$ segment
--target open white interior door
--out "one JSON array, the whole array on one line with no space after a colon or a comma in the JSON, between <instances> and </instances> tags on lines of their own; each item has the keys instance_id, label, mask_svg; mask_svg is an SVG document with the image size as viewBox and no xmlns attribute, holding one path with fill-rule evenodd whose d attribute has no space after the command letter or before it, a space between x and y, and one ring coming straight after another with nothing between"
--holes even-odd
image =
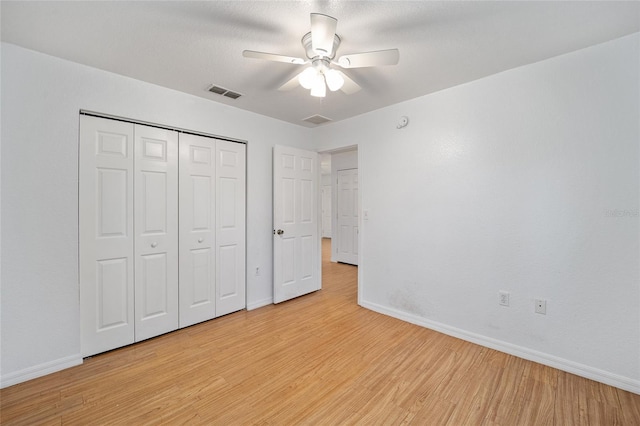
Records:
<instances>
[{"instance_id":1,"label":"open white interior door","mask_svg":"<svg viewBox=\"0 0 640 426\"><path fill-rule=\"evenodd\" d=\"M318 209L319 171L317 153L284 146L276 145L274 149L273 191L274 257L274 303L278 303L321 289L320 228Z\"/></svg>"}]
</instances>

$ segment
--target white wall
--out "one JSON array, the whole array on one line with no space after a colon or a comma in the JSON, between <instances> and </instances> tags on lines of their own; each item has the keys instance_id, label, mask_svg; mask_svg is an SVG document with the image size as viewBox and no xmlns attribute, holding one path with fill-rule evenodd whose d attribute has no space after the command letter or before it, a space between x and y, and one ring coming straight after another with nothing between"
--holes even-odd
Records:
<instances>
[{"instance_id":1,"label":"white wall","mask_svg":"<svg viewBox=\"0 0 640 426\"><path fill-rule=\"evenodd\" d=\"M360 302L363 306L482 344L640 393L639 154L640 38L638 34L502 73L317 129L314 135L321 151L358 143L362 209L369 209L369 220L361 224ZM534 314L534 297L547 299L547 315ZM498 290L511 292L511 307L498 306ZM403 114L411 118L407 128L396 130L396 123Z\"/></svg>"},{"instance_id":2,"label":"white wall","mask_svg":"<svg viewBox=\"0 0 640 426\"><path fill-rule=\"evenodd\" d=\"M275 143L310 149L311 130L157 86L69 62L3 43L1 53L2 218L1 267L2 274L0 375L5 386L80 362L78 266L78 140L79 110L83 109L240 139L248 140L247 247L247 299L249 308L271 303L272 297L272 176L272 148ZM255 275L255 267L260 266L260 276Z\"/></svg>"}]
</instances>

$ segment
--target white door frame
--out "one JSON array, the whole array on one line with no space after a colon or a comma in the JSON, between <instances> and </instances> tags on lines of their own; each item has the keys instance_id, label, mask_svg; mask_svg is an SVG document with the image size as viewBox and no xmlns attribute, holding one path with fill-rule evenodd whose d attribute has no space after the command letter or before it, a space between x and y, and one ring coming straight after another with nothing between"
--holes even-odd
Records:
<instances>
[{"instance_id":1,"label":"white door frame","mask_svg":"<svg viewBox=\"0 0 640 426\"><path fill-rule=\"evenodd\" d=\"M322 215L321 220L321 230L322 228L321 237L324 238L332 238L332 231L331 226L333 222L332 217L331 205L332 203L332 187L331 183L327 185L321 185L321 211ZM325 221L328 217L329 226L325 226ZM326 195L326 191L328 191L328 201ZM328 213L326 209L328 203Z\"/></svg>"}]
</instances>

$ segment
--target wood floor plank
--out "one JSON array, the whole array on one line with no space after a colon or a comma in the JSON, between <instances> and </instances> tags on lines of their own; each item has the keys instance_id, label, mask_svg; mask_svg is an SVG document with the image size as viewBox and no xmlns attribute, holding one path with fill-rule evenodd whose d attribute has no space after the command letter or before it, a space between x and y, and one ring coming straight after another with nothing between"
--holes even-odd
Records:
<instances>
[{"instance_id":1,"label":"wood floor plank","mask_svg":"<svg viewBox=\"0 0 640 426\"><path fill-rule=\"evenodd\" d=\"M461 425L640 425L640 396L448 336L358 307L357 302L357 267L329 262L328 239L323 242L323 290L302 297L251 311L239 312L84 360L82 365L0 390L1 425L171 424L256 425Z\"/></svg>"},{"instance_id":2,"label":"wood floor plank","mask_svg":"<svg viewBox=\"0 0 640 426\"><path fill-rule=\"evenodd\" d=\"M624 419L623 424L627 425L631 425L635 423L640 425L640 395L638 395L618 389L616 389L622 412L623 418Z\"/></svg>"},{"instance_id":3,"label":"wood floor plank","mask_svg":"<svg viewBox=\"0 0 640 426\"><path fill-rule=\"evenodd\" d=\"M450 424L449 421L456 407L457 406L436 396L431 396L425 400L425 402L420 409L415 415L406 417L402 424L432 425L437 426Z\"/></svg>"}]
</instances>

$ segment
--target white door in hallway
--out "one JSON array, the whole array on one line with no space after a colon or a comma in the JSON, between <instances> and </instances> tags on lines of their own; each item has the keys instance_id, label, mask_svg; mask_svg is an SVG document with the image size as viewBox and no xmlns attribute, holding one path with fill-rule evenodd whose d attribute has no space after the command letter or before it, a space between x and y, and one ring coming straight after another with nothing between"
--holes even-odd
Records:
<instances>
[{"instance_id":1,"label":"white door in hallway","mask_svg":"<svg viewBox=\"0 0 640 426\"><path fill-rule=\"evenodd\" d=\"M331 185L323 185L322 190L322 207L321 205L322 213L322 237L327 238L331 238L332 231L331 208Z\"/></svg>"},{"instance_id":2,"label":"white door in hallway","mask_svg":"<svg viewBox=\"0 0 640 426\"><path fill-rule=\"evenodd\" d=\"M358 189L358 169L350 169L346 170L338 170L337 218L337 242L336 261L356 265L358 264L358 247L359 233L358 222L359 212Z\"/></svg>"},{"instance_id":3,"label":"white door in hallway","mask_svg":"<svg viewBox=\"0 0 640 426\"><path fill-rule=\"evenodd\" d=\"M284 146L275 145L273 157L273 193L274 285L274 303L278 303L321 289L320 250L320 230L318 201L319 177L319 165L317 153Z\"/></svg>"}]
</instances>

